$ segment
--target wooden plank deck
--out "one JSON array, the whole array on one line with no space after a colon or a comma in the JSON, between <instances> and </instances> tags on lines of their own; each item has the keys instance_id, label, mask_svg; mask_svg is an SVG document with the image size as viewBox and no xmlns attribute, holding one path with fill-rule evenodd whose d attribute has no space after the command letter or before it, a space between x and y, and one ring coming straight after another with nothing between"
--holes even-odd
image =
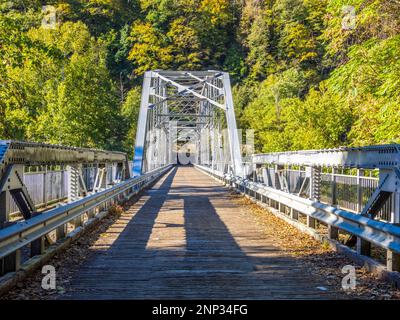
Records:
<instances>
[{"instance_id":1,"label":"wooden plank deck","mask_svg":"<svg viewBox=\"0 0 400 320\"><path fill-rule=\"evenodd\" d=\"M323 281L312 274L296 259L286 254L278 247L274 245L274 240L267 237L246 210L232 202L227 189L223 187L206 175L191 167L179 167L174 169L149 190L125 213L108 230L92 247L93 253L73 276L70 289L63 299L209 299L314 299L339 298L340 294L330 291L322 291L316 287L323 286L328 287Z\"/></svg>"}]
</instances>

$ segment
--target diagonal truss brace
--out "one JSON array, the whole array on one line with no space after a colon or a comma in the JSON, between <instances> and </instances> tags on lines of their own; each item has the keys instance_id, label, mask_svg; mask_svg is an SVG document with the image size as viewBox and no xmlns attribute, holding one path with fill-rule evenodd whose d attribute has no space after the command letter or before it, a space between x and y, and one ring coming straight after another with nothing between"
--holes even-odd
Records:
<instances>
[{"instance_id":1,"label":"diagonal truss brace","mask_svg":"<svg viewBox=\"0 0 400 320\"><path fill-rule=\"evenodd\" d=\"M211 104L225 110L225 106L197 92L190 87L182 85L174 81L163 76L156 72L154 72L159 78L171 84L177 88L178 88L180 94L184 94L184 93L188 92L192 94L198 98L203 99L207 101Z\"/></svg>"},{"instance_id":2,"label":"diagonal truss brace","mask_svg":"<svg viewBox=\"0 0 400 320\"><path fill-rule=\"evenodd\" d=\"M8 221L9 210L10 200L10 196L13 198L21 213L25 219L29 219L36 213L36 209L34 204L23 181L24 165L10 165L7 166L3 175L0 182L0 199L1 197L0 205L1 203L0 212L0 224Z\"/></svg>"},{"instance_id":3,"label":"diagonal truss brace","mask_svg":"<svg viewBox=\"0 0 400 320\"><path fill-rule=\"evenodd\" d=\"M380 169L380 181L378 187L376 188L361 212L362 215L372 218L376 217L375 216L384 205L391 195L395 193L395 212L399 209L398 205L400 190L400 168L393 168L392 170L384 169ZM395 223L399 223L400 218L398 212L393 218Z\"/></svg>"}]
</instances>

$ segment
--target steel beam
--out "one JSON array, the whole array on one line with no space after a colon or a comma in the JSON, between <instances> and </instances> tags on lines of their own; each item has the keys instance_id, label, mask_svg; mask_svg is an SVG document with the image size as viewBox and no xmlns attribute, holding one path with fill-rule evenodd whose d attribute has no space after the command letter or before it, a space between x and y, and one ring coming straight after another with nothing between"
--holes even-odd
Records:
<instances>
[{"instance_id":1,"label":"steel beam","mask_svg":"<svg viewBox=\"0 0 400 320\"><path fill-rule=\"evenodd\" d=\"M141 102L139 116L138 121L138 125L135 143L134 157L133 170L133 177L142 175L143 160L145 153L144 149L145 147L145 142L147 122L148 108L149 104L150 86L151 82L152 72L146 72L144 76L144 80L142 90Z\"/></svg>"},{"instance_id":2,"label":"steel beam","mask_svg":"<svg viewBox=\"0 0 400 320\"><path fill-rule=\"evenodd\" d=\"M281 152L266 154L255 154L250 157L253 163L262 164L300 165L309 166L344 167L352 168L375 169L395 168L400 166L400 144L392 144L390 145L381 145L353 148L341 148L317 150L294 151L286 152Z\"/></svg>"},{"instance_id":3,"label":"steel beam","mask_svg":"<svg viewBox=\"0 0 400 320\"><path fill-rule=\"evenodd\" d=\"M225 100L226 119L227 119L228 130L230 149L232 165L233 165L234 175L239 176L243 176L242 161L239 137L236 124L235 112L234 111L233 100L230 81L229 74L224 72L223 77Z\"/></svg>"}]
</instances>

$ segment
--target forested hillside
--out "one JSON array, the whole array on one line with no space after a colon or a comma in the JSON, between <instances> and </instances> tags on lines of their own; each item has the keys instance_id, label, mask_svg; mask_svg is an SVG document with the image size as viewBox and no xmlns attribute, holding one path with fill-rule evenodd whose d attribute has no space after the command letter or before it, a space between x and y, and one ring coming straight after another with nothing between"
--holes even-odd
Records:
<instances>
[{"instance_id":1,"label":"forested hillside","mask_svg":"<svg viewBox=\"0 0 400 320\"><path fill-rule=\"evenodd\" d=\"M337 146L400 142L400 3L396 0L187 0L62 0L58 1L20 0L8 1L0 0L0 138L29 140L127 151L132 153L140 94L141 77L147 69L221 69L230 72L235 84L234 93L238 119L242 128L252 128L256 130L257 151L270 151L332 147ZM42 27L42 5L51 5L56 8L57 24L55 28ZM346 26L346 6L355 6L355 25Z\"/></svg>"}]
</instances>

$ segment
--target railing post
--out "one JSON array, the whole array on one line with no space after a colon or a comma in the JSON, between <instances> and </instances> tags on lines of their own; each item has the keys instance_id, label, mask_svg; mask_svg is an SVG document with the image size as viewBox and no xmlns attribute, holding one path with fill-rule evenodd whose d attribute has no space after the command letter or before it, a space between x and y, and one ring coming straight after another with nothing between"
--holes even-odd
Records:
<instances>
[{"instance_id":1,"label":"railing post","mask_svg":"<svg viewBox=\"0 0 400 320\"><path fill-rule=\"evenodd\" d=\"M307 226L314 229L316 228L316 219L315 219L312 217L307 215Z\"/></svg>"},{"instance_id":2,"label":"railing post","mask_svg":"<svg viewBox=\"0 0 400 320\"><path fill-rule=\"evenodd\" d=\"M363 206L362 195L362 187L361 180L362 182L362 177L364 174L364 170L358 169L357 170L357 210L356 210L358 213L361 212Z\"/></svg>"},{"instance_id":3,"label":"railing post","mask_svg":"<svg viewBox=\"0 0 400 320\"><path fill-rule=\"evenodd\" d=\"M298 220L298 213L295 209L291 208L290 209L290 217L295 220Z\"/></svg>"},{"instance_id":4,"label":"railing post","mask_svg":"<svg viewBox=\"0 0 400 320\"><path fill-rule=\"evenodd\" d=\"M332 181L331 190L331 201L333 206L335 206L337 203L337 195L336 178L336 168L334 167L332 167L332 173L331 177Z\"/></svg>"},{"instance_id":5,"label":"railing post","mask_svg":"<svg viewBox=\"0 0 400 320\"><path fill-rule=\"evenodd\" d=\"M84 216L80 215L74 219L74 227L77 228L82 226L83 224L83 217Z\"/></svg>"},{"instance_id":6,"label":"railing post","mask_svg":"<svg viewBox=\"0 0 400 320\"><path fill-rule=\"evenodd\" d=\"M95 210L93 209L91 209L87 211L87 215L90 220L92 218L95 217Z\"/></svg>"},{"instance_id":7,"label":"railing post","mask_svg":"<svg viewBox=\"0 0 400 320\"><path fill-rule=\"evenodd\" d=\"M339 238L339 229L331 225L328 225L328 235L329 239L338 240Z\"/></svg>"},{"instance_id":8,"label":"railing post","mask_svg":"<svg viewBox=\"0 0 400 320\"><path fill-rule=\"evenodd\" d=\"M334 167L332 167L331 182L332 180L331 187L331 201L333 206L335 206L337 203L337 197L336 178L336 168ZM338 240L339 238L339 229L331 225L328 225L328 237L329 239Z\"/></svg>"},{"instance_id":9,"label":"railing post","mask_svg":"<svg viewBox=\"0 0 400 320\"><path fill-rule=\"evenodd\" d=\"M283 171L285 167L286 166L280 165L275 165L275 187L276 189L284 191L285 189L284 181L283 180L284 178ZM276 187L279 185L279 188Z\"/></svg>"},{"instance_id":10,"label":"railing post","mask_svg":"<svg viewBox=\"0 0 400 320\"><path fill-rule=\"evenodd\" d=\"M357 243L356 245L357 249L357 253L362 255L369 256L371 255L371 243L359 237L357 237Z\"/></svg>"},{"instance_id":11,"label":"railing post","mask_svg":"<svg viewBox=\"0 0 400 320\"><path fill-rule=\"evenodd\" d=\"M47 207L47 199L46 195L47 191L46 180L47 167L45 164L44 169L42 174L43 184L43 189L42 187L43 197L42 202L45 208Z\"/></svg>"},{"instance_id":12,"label":"railing post","mask_svg":"<svg viewBox=\"0 0 400 320\"><path fill-rule=\"evenodd\" d=\"M310 167L310 199L314 201L319 201L320 199L321 174L321 168L317 167ZM307 226L311 228L316 228L316 219L312 217L307 215Z\"/></svg>"},{"instance_id":13,"label":"railing post","mask_svg":"<svg viewBox=\"0 0 400 320\"><path fill-rule=\"evenodd\" d=\"M56 239L58 240L62 239L66 237L67 229L67 224L64 224L62 225L56 229Z\"/></svg>"},{"instance_id":14,"label":"railing post","mask_svg":"<svg viewBox=\"0 0 400 320\"><path fill-rule=\"evenodd\" d=\"M31 257L42 254L45 250L45 238L46 237L42 236L41 237L31 242Z\"/></svg>"},{"instance_id":15,"label":"railing post","mask_svg":"<svg viewBox=\"0 0 400 320\"><path fill-rule=\"evenodd\" d=\"M400 271L400 254L394 252L390 250L387 250L387 270L390 271Z\"/></svg>"},{"instance_id":16,"label":"railing post","mask_svg":"<svg viewBox=\"0 0 400 320\"><path fill-rule=\"evenodd\" d=\"M9 272L14 272L20 270L21 254L20 250L16 250L16 251L10 254L2 259L0 259L0 275L3 275Z\"/></svg>"}]
</instances>

